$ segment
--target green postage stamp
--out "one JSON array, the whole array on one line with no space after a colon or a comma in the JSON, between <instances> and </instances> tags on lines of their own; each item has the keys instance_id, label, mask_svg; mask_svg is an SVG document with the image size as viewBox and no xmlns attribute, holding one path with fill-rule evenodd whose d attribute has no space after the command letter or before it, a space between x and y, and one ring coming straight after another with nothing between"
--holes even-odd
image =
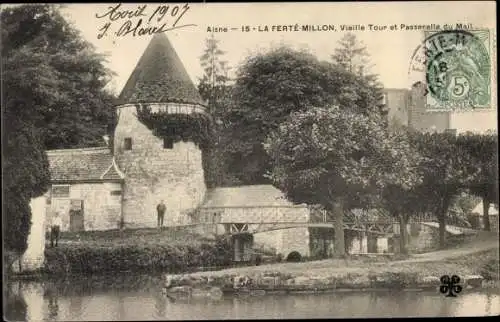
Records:
<instances>
[{"instance_id":1,"label":"green postage stamp","mask_svg":"<svg viewBox=\"0 0 500 322\"><path fill-rule=\"evenodd\" d=\"M445 30L438 32L426 32L423 50L425 57L425 76L427 87L426 103L429 109L466 109L491 108L491 66L490 43L490 30Z\"/></svg>"}]
</instances>

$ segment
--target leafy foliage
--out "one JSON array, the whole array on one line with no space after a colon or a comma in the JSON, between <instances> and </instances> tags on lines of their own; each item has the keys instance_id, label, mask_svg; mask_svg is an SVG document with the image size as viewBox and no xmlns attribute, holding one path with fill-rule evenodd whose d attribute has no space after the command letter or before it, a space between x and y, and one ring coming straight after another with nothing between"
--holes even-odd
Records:
<instances>
[{"instance_id":1,"label":"leafy foliage","mask_svg":"<svg viewBox=\"0 0 500 322\"><path fill-rule=\"evenodd\" d=\"M202 98L208 102L208 112L214 121L212 125L213 129L212 143L210 149L205 153L204 160L206 163L205 171L208 187L233 185L240 182L231 175L227 163L227 155L226 151L227 143L232 140L230 132L224 131L227 111L231 103L231 87L228 83L230 79L227 74L230 68L221 57L226 53L219 48L219 42L213 35L206 40L206 48L203 54L200 58L201 65L205 73L199 82L198 89Z\"/></svg>"},{"instance_id":2,"label":"leafy foliage","mask_svg":"<svg viewBox=\"0 0 500 322\"><path fill-rule=\"evenodd\" d=\"M498 137L497 133L476 134L472 133L466 133L459 136L457 140L457 144L460 150L467 159L466 172L470 175L466 178L465 185L470 193L481 198L485 204L483 216L486 230L490 230L489 214L488 213L490 203L494 203L498 205L499 201L498 180Z\"/></svg>"},{"instance_id":3,"label":"leafy foliage","mask_svg":"<svg viewBox=\"0 0 500 322\"><path fill-rule=\"evenodd\" d=\"M402 254L407 254L407 234L406 227L409 217L416 215L425 210L422 201L422 193L420 189L424 174L419 165L423 160L418 150L410 144L410 134L407 128L400 127L389 132L390 140L393 144L393 148L398 150L404 157L406 161L403 167L396 168L394 174L403 178L407 178L405 182L392 181L388 181L386 186L380 190L380 202L383 207L388 210L390 214L400 220L400 250Z\"/></svg>"},{"instance_id":4,"label":"leafy foliage","mask_svg":"<svg viewBox=\"0 0 500 322\"><path fill-rule=\"evenodd\" d=\"M221 239L213 243L203 243L184 245L179 244L171 245L123 245L112 247L96 247L92 245L85 245L51 248L46 250L46 258L45 271L50 274L62 274L75 273L94 274L98 273L126 271L138 272L165 271L174 273L183 272L191 268L228 265L232 260L231 245L227 240Z\"/></svg>"},{"instance_id":5,"label":"leafy foliage","mask_svg":"<svg viewBox=\"0 0 500 322\"><path fill-rule=\"evenodd\" d=\"M248 57L246 61L239 70L233 93L234 104L230 107L227 119L229 131L232 139L228 146L228 151L231 155L230 168L235 170L244 183L262 183L268 181L262 176L269 168L270 160L263 149L262 144L271 131L276 130L280 124L286 120L291 113L306 110L311 107L320 107L332 104L339 106L343 109L356 111L366 115L376 112L378 101L375 88L369 85L366 79L357 76L343 69L326 62L321 62L314 56L306 52L296 51L287 47L279 47L267 53Z\"/></svg>"},{"instance_id":6,"label":"leafy foliage","mask_svg":"<svg viewBox=\"0 0 500 322\"><path fill-rule=\"evenodd\" d=\"M366 74L369 68L369 54L366 47L361 42L357 40L355 34L351 33L346 33L343 37L339 42L339 46L336 48L334 53L331 57L334 63L353 73L361 76Z\"/></svg>"},{"instance_id":7,"label":"leafy foliage","mask_svg":"<svg viewBox=\"0 0 500 322\"><path fill-rule=\"evenodd\" d=\"M29 204L32 198L42 195L47 190L50 177L45 149L63 148L93 145L102 142L101 136L106 133L108 123L112 123L113 117L111 101L112 96L102 89L107 82L109 73L103 66L103 57L95 53L91 45L83 40L75 28L65 21L56 5L39 4L5 8L1 11L2 65L1 77L2 83L2 101L4 132L2 143L4 162L3 170L5 207L3 213L5 246L7 250L22 254L25 250L31 222L31 212Z\"/></svg>"},{"instance_id":8,"label":"leafy foliage","mask_svg":"<svg viewBox=\"0 0 500 322\"><path fill-rule=\"evenodd\" d=\"M161 111L157 112L153 112L150 106L146 104L136 104L137 116L140 122L153 131L154 135L161 138L171 138L173 142L186 141L191 141L196 144L202 149L206 149L211 143L211 139L213 135L212 130L210 117L202 113L180 114L171 114Z\"/></svg>"},{"instance_id":9,"label":"leafy foliage","mask_svg":"<svg viewBox=\"0 0 500 322\"><path fill-rule=\"evenodd\" d=\"M4 209L2 213L4 228L4 244L7 250L21 254L27 249L27 240L31 223L31 210L29 205L32 198L40 196L47 190L50 178L47 157L43 149L37 132L31 123L21 120L18 115L14 115L7 108L5 112L4 134L2 138L3 172Z\"/></svg>"},{"instance_id":10,"label":"leafy foliage","mask_svg":"<svg viewBox=\"0 0 500 322\"><path fill-rule=\"evenodd\" d=\"M271 178L294 201L322 205L329 208L332 201L340 197L348 200L347 208L363 207L370 203L371 199L366 199L366 192L371 193L388 185L388 183L396 184L407 190L412 185L413 177L404 176L400 173L411 166L408 154L402 150L410 147L402 139L397 142L401 146L395 146L394 137L389 137L376 118L364 116L353 112L344 111L337 107L329 108L317 108L295 113L274 132L269 137L265 146L273 162Z\"/></svg>"},{"instance_id":11,"label":"leafy foliage","mask_svg":"<svg viewBox=\"0 0 500 322\"><path fill-rule=\"evenodd\" d=\"M40 132L44 147L48 149L102 145L102 136L108 134L108 126L114 123L113 96L104 89L112 73L103 66L104 56L96 53L94 47L80 36L79 32L63 18L56 5L44 4L32 4L3 9L1 14L2 28L2 55L3 65L2 76L5 104L20 114L20 117L32 120L35 126Z\"/></svg>"},{"instance_id":12,"label":"leafy foliage","mask_svg":"<svg viewBox=\"0 0 500 322\"><path fill-rule=\"evenodd\" d=\"M200 59L201 65L204 71L204 74L199 83L198 89L202 98L208 102L209 109L209 113L213 115L216 113L218 104L221 98L225 97L227 87L229 66L227 65L227 61L222 60L222 56L226 53L219 48L219 40L215 39L214 34L212 34L211 37L206 39L206 47Z\"/></svg>"},{"instance_id":13,"label":"leafy foliage","mask_svg":"<svg viewBox=\"0 0 500 322\"><path fill-rule=\"evenodd\" d=\"M420 195L426 202L422 204L423 210L433 213L437 216L440 226L440 243L441 247L445 247L445 220L449 209L453 201L463 188L469 174L466 168L467 162L467 154L457 145L457 138L454 134L448 133L421 133L413 131L410 137L410 142L419 152L424 159L420 163L419 168L423 175L423 183L417 188Z\"/></svg>"},{"instance_id":14,"label":"leafy foliage","mask_svg":"<svg viewBox=\"0 0 500 322\"><path fill-rule=\"evenodd\" d=\"M351 33L347 33L339 42L334 54L331 56L333 64L351 73L352 73L365 80L372 89L376 98L378 101L378 107L383 115L387 116L388 111L382 103L383 94L382 91L383 86L378 79L378 75L370 73L371 66L370 59L370 55L365 45L356 38L355 34Z\"/></svg>"},{"instance_id":15,"label":"leafy foliage","mask_svg":"<svg viewBox=\"0 0 500 322\"><path fill-rule=\"evenodd\" d=\"M369 207L375 201L373 196L388 186L396 186L407 191L420 179L411 169L412 163L409 143L398 136L391 136L385 130L376 114L368 116L334 106L325 108L312 108L302 112L295 112L276 130L271 133L265 144L265 148L272 161L272 169L269 176L274 184L283 191L293 201L298 203L319 204L329 210L343 214L348 209ZM341 241L342 245L336 245L337 251L344 248L343 244L344 236L337 236L342 230L336 232L336 242ZM341 214L336 220L342 220Z\"/></svg>"}]
</instances>

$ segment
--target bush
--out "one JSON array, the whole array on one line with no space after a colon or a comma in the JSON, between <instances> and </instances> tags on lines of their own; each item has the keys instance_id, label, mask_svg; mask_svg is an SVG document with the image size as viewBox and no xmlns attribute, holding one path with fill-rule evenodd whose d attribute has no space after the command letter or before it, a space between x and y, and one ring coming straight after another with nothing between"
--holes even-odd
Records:
<instances>
[{"instance_id":1,"label":"bush","mask_svg":"<svg viewBox=\"0 0 500 322\"><path fill-rule=\"evenodd\" d=\"M121 246L92 246L86 245L51 248L46 249L45 271L50 274L73 273L100 273L124 271L140 272L145 271L165 271L175 273L202 266L225 266L231 264L231 257L230 244L225 240L220 239L213 244L202 244L198 246L184 246L180 245L174 246L166 245L144 246L133 245Z\"/></svg>"},{"instance_id":2,"label":"bush","mask_svg":"<svg viewBox=\"0 0 500 322\"><path fill-rule=\"evenodd\" d=\"M302 257L300 253L296 251L292 251L286 258L287 262L298 262L302 261Z\"/></svg>"}]
</instances>

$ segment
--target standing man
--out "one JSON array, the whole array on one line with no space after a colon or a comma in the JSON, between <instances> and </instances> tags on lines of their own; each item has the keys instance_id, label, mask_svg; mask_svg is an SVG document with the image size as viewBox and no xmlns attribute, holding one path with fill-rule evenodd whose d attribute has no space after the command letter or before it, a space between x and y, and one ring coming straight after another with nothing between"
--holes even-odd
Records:
<instances>
[{"instance_id":1,"label":"standing man","mask_svg":"<svg viewBox=\"0 0 500 322\"><path fill-rule=\"evenodd\" d=\"M56 212L53 218L52 217L51 228L50 239L51 243L51 247L54 247L54 240L55 242L55 247L57 247L59 238L60 236L60 230L62 226L62 221L59 215L59 212Z\"/></svg>"},{"instance_id":2,"label":"standing man","mask_svg":"<svg viewBox=\"0 0 500 322\"><path fill-rule=\"evenodd\" d=\"M157 205L157 215L158 227L160 227L161 228L163 226L164 216L166 209L166 207L163 200L161 200L160 204Z\"/></svg>"}]
</instances>

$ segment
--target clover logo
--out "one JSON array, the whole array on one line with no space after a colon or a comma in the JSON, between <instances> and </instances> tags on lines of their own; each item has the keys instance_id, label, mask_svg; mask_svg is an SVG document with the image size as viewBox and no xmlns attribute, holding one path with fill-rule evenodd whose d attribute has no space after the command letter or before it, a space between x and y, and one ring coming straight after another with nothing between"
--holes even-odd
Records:
<instances>
[{"instance_id":1,"label":"clover logo","mask_svg":"<svg viewBox=\"0 0 500 322\"><path fill-rule=\"evenodd\" d=\"M441 283L440 290L441 293L445 294L447 293L446 297L456 297L456 294L460 293L462 291L462 287L463 286L459 285L460 281L460 277L456 275L452 275L451 278L447 275L445 275L440 278Z\"/></svg>"}]
</instances>

